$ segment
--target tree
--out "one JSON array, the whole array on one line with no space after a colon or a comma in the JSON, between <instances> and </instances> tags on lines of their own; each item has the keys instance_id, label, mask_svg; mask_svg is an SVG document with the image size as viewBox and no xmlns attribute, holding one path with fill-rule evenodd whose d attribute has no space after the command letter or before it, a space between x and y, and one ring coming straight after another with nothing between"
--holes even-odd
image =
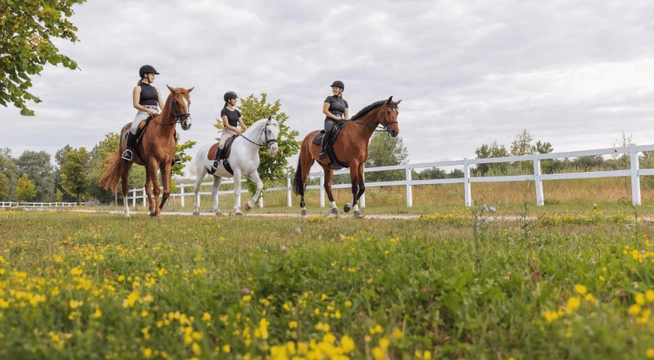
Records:
<instances>
[{"instance_id":1,"label":"tree","mask_svg":"<svg viewBox=\"0 0 654 360\"><path fill-rule=\"evenodd\" d=\"M62 186L65 191L76 197L78 204L81 200L82 195L86 195L88 188L88 176L91 169L90 165L91 155L83 146L82 148L72 150L65 155L65 161L61 170Z\"/></svg>"},{"instance_id":2,"label":"tree","mask_svg":"<svg viewBox=\"0 0 654 360\"><path fill-rule=\"evenodd\" d=\"M364 167L376 167L398 165L406 163L408 156L408 151L404 145L401 136L390 137L385 133L379 132L375 132L371 138L368 149L368 157L364 163ZM366 173L365 180L373 182L382 181L396 181L406 179L405 170L394 170L388 171Z\"/></svg>"},{"instance_id":3,"label":"tree","mask_svg":"<svg viewBox=\"0 0 654 360\"><path fill-rule=\"evenodd\" d=\"M0 201L5 201L8 199L9 193L9 179L4 173L0 173Z\"/></svg>"},{"instance_id":4,"label":"tree","mask_svg":"<svg viewBox=\"0 0 654 360\"><path fill-rule=\"evenodd\" d=\"M35 186L36 190L36 194L35 201L53 201L55 197L54 178L53 168L50 162L50 155L44 151L37 152L35 151L25 151L15 162L19 169L21 174L27 173L29 177Z\"/></svg>"},{"instance_id":5,"label":"tree","mask_svg":"<svg viewBox=\"0 0 654 360\"><path fill-rule=\"evenodd\" d=\"M278 139L278 144L279 150L275 156L269 155L265 147L261 147L259 151L261 161L258 172L263 182L270 181L281 180L285 178L285 171L288 166L287 158L298 153L300 145L295 139L300 133L296 130L291 130L286 123L288 117L284 112L280 112L281 106L280 100L276 100L273 104L267 102L267 93L261 93L261 98L256 98L253 93L246 98L241 100L240 110L246 125L249 126L258 120L266 118L272 115L274 119L278 121L280 125L280 133ZM256 185L248 180L248 188L252 194L256 189ZM218 118L217 122L214 126L219 129L222 129L222 119Z\"/></svg>"},{"instance_id":6,"label":"tree","mask_svg":"<svg viewBox=\"0 0 654 360\"><path fill-rule=\"evenodd\" d=\"M47 63L54 65L61 64L70 69L78 69L77 63L68 57L59 53L59 49L54 45L54 41L58 39L68 40L72 42L78 41L76 34L77 28L67 19L73 15L72 6L86 1L84 0L50 1L39 0L22 0L18 1L3 1L0 12L0 104L6 107L10 103L20 109L21 115L34 115L33 111L27 108L26 101L42 102L39 98L27 91L32 85L30 76L39 75Z\"/></svg>"},{"instance_id":7,"label":"tree","mask_svg":"<svg viewBox=\"0 0 654 360\"><path fill-rule=\"evenodd\" d=\"M33 199L36 195L35 185L31 182L27 173L25 173L17 180L16 191L18 200L23 202L28 201Z\"/></svg>"},{"instance_id":8,"label":"tree","mask_svg":"<svg viewBox=\"0 0 654 360\"><path fill-rule=\"evenodd\" d=\"M475 151L478 159L486 158L507 157L510 155L504 145L499 145L496 140L490 145L483 144L479 149L478 147ZM491 171L496 174L505 174L508 167L506 163L493 163L491 164L477 164L476 170L477 176L484 176L490 173Z\"/></svg>"},{"instance_id":9,"label":"tree","mask_svg":"<svg viewBox=\"0 0 654 360\"><path fill-rule=\"evenodd\" d=\"M19 170L11 156L11 152L9 148L0 149L0 173L3 173L9 180L9 189L8 200L13 201L17 200L16 195L16 185L18 178L19 174Z\"/></svg>"},{"instance_id":10,"label":"tree","mask_svg":"<svg viewBox=\"0 0 654 360\"><path fill-rule=\"evenodd\" d=\"M63 195L62 200L68 202L76 200L73 196L64 191L62 185L61 171L63 164L66 162L65 155L74 149L68 144L62 148L57 151L54 157L56 165L54 173L54 179L55 193L58 189Z\"/></svg>"}]
</instances>

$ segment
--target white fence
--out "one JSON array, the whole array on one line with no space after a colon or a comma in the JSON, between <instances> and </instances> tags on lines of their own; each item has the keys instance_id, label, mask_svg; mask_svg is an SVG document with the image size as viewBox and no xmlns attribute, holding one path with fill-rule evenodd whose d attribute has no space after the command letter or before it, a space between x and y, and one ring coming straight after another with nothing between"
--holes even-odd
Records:
<instances>
[{"instance_id":1,"label":"white fence","mask_svg":"<svg viewBox=\"0 0 654 360\"><path fill-rule=\"evenodd\" d=\"M382 182L365 182L366 188L384 186L401 186L406 188L406 207L413 207L412 187L416 185L441 184L464 184L464 206L472 206L472 183L529 181L534 182L536 193L536 205L543 206L545 202L545 195L543 191L543 181L573 179L624 177L631 177L632 199L632 205L641 205L640 177L654 175L654 169L639 169L639 154L646 151L654 151L654 145L631 146L625 147L543 154L535 153L531 155L496 158L468 159L449 161L442 161L370 168L365 169L366 173L382 171L399 170L404 170L406 174L406 180ZM541 161L548 159L559 159L601 155L618 155L629 154L630 160L630 168L626 170L619 170L550 174L541 174ZM520 161L529 161L533 163L534 174L530 175L498 176L474 177L470 175L471 166L494 163L510 163ZM411 170L433 167L462 167L464 176L460 178L455 178L424 180L411 180ZM185 203L185 197L190 196L193 201L194 184L179 184L180 193L171 194L171 197L180 197L182 207ZM265 192L280 191L287 191L287 206L292 207L292 197L291 174L286 179L286 187L267 188ZM135 206L137 197L142 199L144 207L146 203L145 192L143 188L130 190L132 205ZM319 177L320 181L319 185L307 186L307 189L322 189L324 185L324 174L323 171L309 174L313 177ZM320 190L320 206L325 207L325 192ZM351 187L350 183L333 185L334 189ZM344 174L349 174L349 169L342 169L334 173L335 175ZM360 206L365 208L365 194L361 198ZM219 191L219 194L230 194L234 191ZM234 183L229 179L225 179L222 183ZM208 182L201 185L211 186L213 182ZM209 195L211 192L200 192L201 195ZM258 205L263 206L262 198ZM248 191L242 189L243 194Z\"/></svg>"},{"instance_id":2,"label":"white fence","mask_svg":"<svg viewBox=\"0 0 654 360\"><path fill-rule=\"evenodd\" d=\"M0 202L0 209L4 210L14 208L50 208L48 207L59 208L77 206L77 203L73 202Z\"/></svg>"}]
</instances>

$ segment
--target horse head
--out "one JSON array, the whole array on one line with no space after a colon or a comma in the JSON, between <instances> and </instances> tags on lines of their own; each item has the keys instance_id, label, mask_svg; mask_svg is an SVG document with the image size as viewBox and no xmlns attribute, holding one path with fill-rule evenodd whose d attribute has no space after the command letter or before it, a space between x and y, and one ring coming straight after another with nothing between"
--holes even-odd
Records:
<instances>
[{"instance_id":1,"label":"horse head","mask_svg":"<svg viewBox=\"0 0 654 360\"><path fill-rule=\"evenodd\" d=\"M180 123L183 130L187 130L191 128L192 122L189 110L191 102L190 99L190 93L194 88L187 89L181 88L174 88L167 85L168 88L171 92L172 99L171 100L171 109L172 113L175 118L176 122Z\"/></svg>"},{"instance_id":2,"label":"horse head","mask_svg":"<svg viewBox=\"0 0 654 360\"><path fill-rule=\"evenodd\" d=\"M268 150L269 155L274 156L278 151L278 138L280 131L280 129L278 121L272 118L271 114L266 121L264 127L263 131L261 132L260 143L265 144Z\"/></svg>"},{"instance_id":3,"label":"horse head","mask_svg":"<svg viewBox=\"0 0 654 360\"><path fill-rule=\"evenodd\" d=\"M380 115L381 119L379 122L385 128L387 132L390 136L395 137L399 134L399 127L397 117L399 115L398 106L402 100L395 102L392 101L393 96L390 96L388 100L383 104L380 111Z\"/></svg>"}]
</instances>

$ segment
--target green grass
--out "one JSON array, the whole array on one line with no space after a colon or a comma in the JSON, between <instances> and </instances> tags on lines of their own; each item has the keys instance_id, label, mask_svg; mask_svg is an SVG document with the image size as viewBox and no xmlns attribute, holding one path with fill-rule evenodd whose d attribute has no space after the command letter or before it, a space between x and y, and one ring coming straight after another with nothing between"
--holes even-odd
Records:
<instances>
[{"instance_id":1,"label":"green grass","mask_svg":"<svg viewBox=\"0 0 654 360\"><path fill-rule=\"evenodd\" d=\"M589 211L582 215L551 213L537 220L484 222L489 213L478 207L430 213L416 220L351 219L347 218L174 217L154 219L141 215L126 219L119 215L56 212L0 211L0 358L20 359L55 358L203 358L290 358L293 351L298 358L409 358L532 359L645 358L654 352L654 248L650 239L652 223L633 224L633 218Z\"/></svg>"}]
</instances>

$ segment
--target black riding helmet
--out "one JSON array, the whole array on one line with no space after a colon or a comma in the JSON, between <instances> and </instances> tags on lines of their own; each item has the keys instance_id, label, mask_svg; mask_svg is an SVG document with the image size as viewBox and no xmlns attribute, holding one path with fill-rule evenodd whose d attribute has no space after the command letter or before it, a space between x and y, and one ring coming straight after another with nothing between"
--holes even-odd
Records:
<instances>
[{"instance_id":1,"label":"black riding helmet","mask_svg":"<svg viewBox=\"0 0 654 360\"><path fill-rule=\"evenodd\" d=\"M338 80L335 80L330 87L338 87L344 90L344 83L342 81Z\"/></svg>"},{"instance_id":2,"label":"black riding helmet","mask_svg":"<svg viewBox=\"0 0 654 360\"><path fill-rule=\"evenodd\" d=\"M159 74L155 68L153 66L149 65L143 65L139 70L139 75L141 79L142 79L145 74L150 73L154 73L155 75L159 75Z\"/></svg>"},{"instance_id":3,"label":"black riding helmet","mask_svg":"<svg viewBox=\"0 0 654 360\"><path fill-rule=\"evenodd\" d=\"M229 91L224 94L224 101L226 102L231 99L237 99L238 97L236 93L232 91Z\"/></svg>"}]
</instances>

